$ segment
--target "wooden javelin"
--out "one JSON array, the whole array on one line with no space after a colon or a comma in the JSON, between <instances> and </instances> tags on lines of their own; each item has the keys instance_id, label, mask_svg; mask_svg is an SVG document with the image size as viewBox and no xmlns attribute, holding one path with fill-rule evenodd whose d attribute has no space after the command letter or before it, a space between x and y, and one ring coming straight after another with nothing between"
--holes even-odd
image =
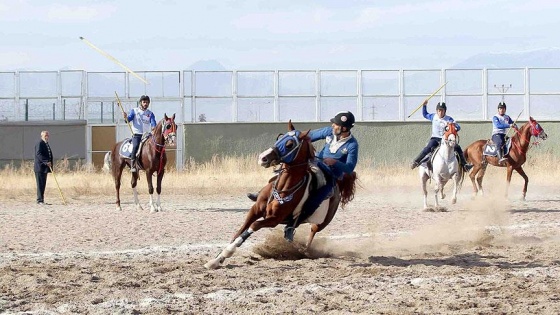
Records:
<instances>
[{"instance_id":1,"label":"wooden javelin","mask_svg":"<svg viewBox=\"0 0 560 315\"><path fill-rule=\"evenodd\" d=\"M100 49L87 40L83 37L79 37L82 41L101 54L118 65L131 74L146 84L150 83L137 74L125 65L109 54Z\"/></svg>"},{"instance_id":2,"label":"wooden javelin","mask_svg":"<svg viewBox=\"0 0 560 315\"><path fill-rule=\"evenodd\" d=\"M120 99L116 91L115 90L115 94L116 96L117 102L123 113L126 114L126 113L120 101ZM129 121L127 119L126 121L128 126L130 130L132 135L134 135L134 133L131 126Z\"/></svg>"},{"instance_id":3,"label":"wooden javelin","mask_svg":"<svg viewBox=\"0 0 560 315\"><path fill-rule=\"evenodd\" d=\"M64 205L67 205L67 203L63 194L60 187L54 172L53 168L50 165L49 168L50 169L52 174L54 178L58 189Z\"/></svg>"},{"instance_id":4,"label":"wooden javelin","mask_svg":"<svg viewBox=\"0 0 560 315\"><path fill-rule=\"evenodd\" d=\"M408 116L407 118L409 118L417 111L421 108L424 103L425 102L429 100L443 88L448 82L446 82L441 86L427 98L409 115Z\"/></svg>"}]
</instances>

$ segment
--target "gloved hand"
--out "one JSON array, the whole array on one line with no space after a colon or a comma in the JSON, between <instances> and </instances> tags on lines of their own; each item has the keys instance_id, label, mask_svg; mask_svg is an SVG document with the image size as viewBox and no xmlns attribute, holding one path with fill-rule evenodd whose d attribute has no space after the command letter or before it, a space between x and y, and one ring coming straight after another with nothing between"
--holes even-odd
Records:
<instances>
[{"instance_id":1,"label":"gloved hand","mask_svg":"<svg viewBox=\"0 0 560 315\"><path fill-rule=\"evenodd\" d=\"M126 122L128 118L127 119L127 115L124 111L123 113L123 117Z\"/></svg>"},{"instance_id":2,"label":"gloved hand","mask_svg":"<svg viewBox=\"0 0 560 315\"><path fill-rule=\"evenodd\" d=\"M513 129L518 129L518 128L517 124L514 123L509 126L515 128Z\"/></svg>"}]
</instances>

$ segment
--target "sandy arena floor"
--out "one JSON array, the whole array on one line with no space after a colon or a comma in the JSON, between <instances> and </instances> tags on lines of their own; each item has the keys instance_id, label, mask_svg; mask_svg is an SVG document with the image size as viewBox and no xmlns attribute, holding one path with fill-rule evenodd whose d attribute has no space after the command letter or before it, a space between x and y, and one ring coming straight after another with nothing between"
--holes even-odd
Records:
<instances>
[{"instance_id":1,"label":"sandy arena floor","mask_svg":"<svg viewBox=\"0 0 560 315\"><path fill-rule=\"evenodd\" d=\"M19 314L62 314L76 313L99 314L278 314L289 313L358 314L560 314L560 193L556 187L540 187L533 182L525 202L517 200L520 187L511 187L509 199L490 200L486 197L470 200L470 183L465 185L456 205L449 205L449 200L443 200L449 211L432 213L421 211L422 199L419 188L404 187L371 189L360 189L354 201L345 210L340 210L330 226L316 238L313 249L306 257L298 251L309 230L305 225L297 230L295 245L290 245L281 238L281 228L256 232L219 270L207 270L202 266L223 248L240 225L251 202L242 195L204 196L193 194L163 196L163 213L134 210L130 190L123 189L123 212L114 211L113 197L72 199L66 207L54 195L48 196L53 205L40 207L32 203L5 201L0 205L0 313ZM140 199L147 204L148 198L144 193Z\"/></svg>"}]
</instances>

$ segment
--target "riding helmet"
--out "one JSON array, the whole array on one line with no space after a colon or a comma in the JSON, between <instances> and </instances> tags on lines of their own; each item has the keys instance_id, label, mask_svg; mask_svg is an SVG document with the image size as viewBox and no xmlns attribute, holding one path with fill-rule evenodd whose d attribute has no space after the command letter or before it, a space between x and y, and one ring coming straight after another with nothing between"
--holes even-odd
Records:
<instances>
[{"instance_id":1,"label":"riding helmet","mask_svg":"<svg viewBox=\"0 0 560 315\"><path fill-rule=\"evenodd\" d=\"M498 109L502 108L506 109L507 108L505 102L500 102L498 106Z\"/></svg>"},{"instance_id":2,"label":"riding helmet","mask_svg":"<svg viewBox=\"0 0 560 315\"><path fill-rule=\"evenodd\" d=\"M447 109L445 102L441 102L440 104L439 101L436 107L436 110L442 109L442 110L446 111Z\"/></svg>"},{"instance_id":3,"label":"riding helmet","mask_svg":"<svg viewBox=\"0 0 560 315\"><path fill-rule=\"evenodd\" d=\"M140 103L145 100L149 103L150 103L150 100L149 96L145 95L142 95L139 100Z\"/></svg>"},{"instance_id":4,"label":"riding helmet","mask_svg":"<svg viewBox=\"0 0 560 315\"><path fill-rule=\"evenodd\" d=\"M343 127L350 129L354 126L355 120L355 118L353 114L349 111L341 111L334 116L334 118L330 119L331 122Z\"/></svg>"}]
</instances>

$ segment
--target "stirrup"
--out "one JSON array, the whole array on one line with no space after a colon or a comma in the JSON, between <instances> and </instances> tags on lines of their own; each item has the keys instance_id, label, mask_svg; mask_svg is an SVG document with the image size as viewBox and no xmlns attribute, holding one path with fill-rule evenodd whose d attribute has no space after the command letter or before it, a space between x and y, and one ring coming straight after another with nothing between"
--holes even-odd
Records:
<instances>
[{"instance_id":1,"label":"stirrup","mask_svg":"<svg viewBox=\"0 0 560 315\"><path fill-rule=\"evenodd\" d=\"M473 167L473 165L471 164L465 164L463 165L463 169L465 172L469 172Z\"/></svg>"},{"instance_id":2,"label":"stirrup","mask_svg":"<svg viewBox=\"0 0 560 315\"><path fill-rule=\"evenodd\" d=\"M136 160L131 160L131 172L137 172L137 170L135 166L136 162Z\"/></svg>"},{"instance_id":3,"label":"stirrup","mask_svg":"<svg viewBox=\"0 0 560 315\"><path fill-rule=\"evenodd\" d=\"M410 168L413 169L419 166L419 163L415 161L413 161L412 163L411 161Z\"/></svg>"},{"instance_id":4,"label":"stirrup","mask_svg":"<svg viewBox=\"0 0 560 315\"><path fill-rule=\"evenodd\" d=\"M284 231L284 236L285 240L291 243L292 242L293 242L295 232L295 228L290 226L285 226Z\"/></svg>"}]
</instances>

